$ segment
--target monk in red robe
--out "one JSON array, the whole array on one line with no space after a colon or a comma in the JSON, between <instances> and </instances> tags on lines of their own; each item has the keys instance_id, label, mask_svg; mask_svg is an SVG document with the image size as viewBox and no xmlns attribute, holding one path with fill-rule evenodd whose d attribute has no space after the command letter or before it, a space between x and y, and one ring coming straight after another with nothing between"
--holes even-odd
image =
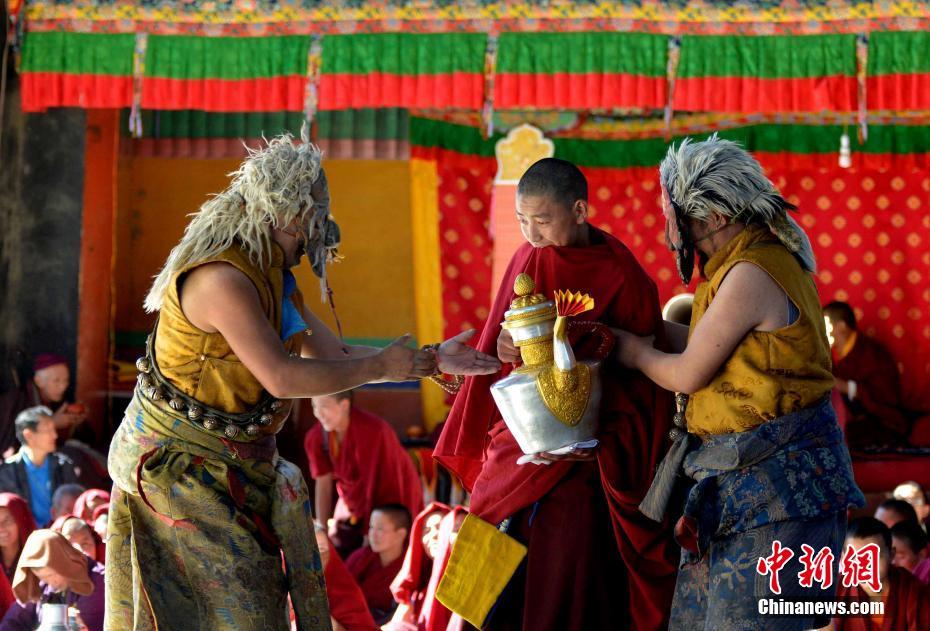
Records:
<instances>
[{"instance_id":1,"label":"monk in red robe","mask_svg":"<svg viewBox=\"0 0 930 631\"><path fill-rule=\"evenodd\" d=\"M423 492L420 479L412 460L402 446L395 432L386 421L354 405L351 390L334 395L312 398L314 414L320 422L307 433L304 444L315 483L315 513L317 521L323 524L334 518L329 534L341 556L346 557L362 544L362 538L367 531L372 508L379 505L400 504L412 514L417 514L423 509ZM338 499L334 507L332 494L334 481Z\"/></svg>"},{"instance_id":2,"label":"monk in red robe","mask_svg":"<svg viewBox=\"0 0 930 631\"><path fill-rule=\"evenodd\" d=\"M382 624L389 619L396 606L391 589L391 585L403 566L406 541L411 529L411 514L403 505L394 504L377 507L372 511L368 533L368 545L361 547L350 555L346 561L346 566L361 588L373 617L378 624Z\"/></svg>"},{"instance_id":3,"label":"monk in red robe","mask_svg":"<svg viewBox=\"0 0 930 631\"><path fill-rule=\"evenodd\" d=\"M841 302L830 302L824 309L833 356L833 371L836 386L849 413L845 431L850 448L907 445L911 424L900 407L899 373L895 360L882 344L858 331L854 312L848 304Z\"/></svg>"},{"instance_id":4,"label":"monk in red robe","mask_svg":"<svg viewBox=\"0 0 930 631\"><path fill-rule=\"evenodd\" d=\"M675 581L678 552L668 527L647 519L637 510L663 454L671 419L671 397L639 373L624 370L610 358L601 369L603 390L598 447L593 452L575 452L567 456L538 455L547 465L517 464L523 455L490 396L489 386L507 373L467 379L454 404L434 454L438 461L456 474L472 494L470 511L494 526L512 517L508 533L528 546L527 559L514 576L490 616L490 628L501 629L653 629L666 628ZM630 251L618 239L587 224L587 182L579 169L567 161L547 159L535 163L519 181L516 213L526 242L515 254L505 274L477 348L497 354L503 362L516 362L520 356L500 324L513 297L515 276L525 271L536 282L536 292L551 295L557 288L585 292L594 297L594 308L585 318L648 335L664 336L656 288ZM576 356L583 360L591 350L575 345Z\"/></svg>"},{"instance_id":5,"label":"monk in red robe","mask_svg":"<svg viewBox=\"0 0 930 631\"><path fill-rule=\"evenodd\" d=\"M923 631L930 628L930 589L904 568L892 566L892 532L882 523L872 517L864 517L851 521L848 527L846 544L856 550L861 550L865 545L874 544L879 547L879 575L881 579L881 590L877 591L866 582L848 587L842 586L842 577L836 600L848 602L884 602L884 610L881 615L837 617L832 620L831 628L835 631Z\"/></svg>"},{"instance_id":6,"label":"monk in red robe","mask_svg":"<svg viewBox=\"0 0 930 631\"><path fill-rule=\"evenodd\" d=\"M373 631L377 628L369 610L363 593L340 557L331 550L332 545L323 526L316 524L315 529L317 543L323 565L332 626L334 631Z\"/></svg>"},{"instance_id":7,"label":"monk in red robe","mask_svg":"<svg viewBox=\"0 0 930 631\"><path fill-rule=\"evenodd\" d=\"M391 590L399 606L390 623L384 627L393 631L446 631L449 627L454 614L434 596L450 556L454 530L461 525L467 511L459 506L453 509L443 504L434 502L430 504L418 515L413 524L410 539L402 568L391 585Z\"/></svg>"}]
</instances>

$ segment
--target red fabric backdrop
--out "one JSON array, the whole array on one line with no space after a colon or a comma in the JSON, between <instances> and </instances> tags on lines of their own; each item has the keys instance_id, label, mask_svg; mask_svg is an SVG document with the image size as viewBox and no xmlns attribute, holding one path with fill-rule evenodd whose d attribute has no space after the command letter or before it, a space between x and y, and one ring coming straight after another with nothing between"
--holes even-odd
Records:
<instances>
[{"instance_id":1,"label":"red fabric backdrop","mask_svg":"<svg viewBox=\"0 0 930 631\"><path fill-rule=\"evenodd\" d=\"M798 219L810 236L820 265L817 279L822 301L843 300L853 305L862 330L885 343L899 362L906 402L913 407L930 410L930 298L930 174L926 170L903 172L862 169L784 168L784 161L772 156L770 177L788 199L799 206ZM488 231L491 185L496 165L493 159L438 151L441 258L446 335L484 323L492 290L490 286L492 236ZM659 190L656 167L626 169L584 169L588 180L592 223L624 240L657 283L663 303L675 294L686 290L679 281L671 253L665 249L663 220L658 205Z\"/></svg>"}]
</instances>

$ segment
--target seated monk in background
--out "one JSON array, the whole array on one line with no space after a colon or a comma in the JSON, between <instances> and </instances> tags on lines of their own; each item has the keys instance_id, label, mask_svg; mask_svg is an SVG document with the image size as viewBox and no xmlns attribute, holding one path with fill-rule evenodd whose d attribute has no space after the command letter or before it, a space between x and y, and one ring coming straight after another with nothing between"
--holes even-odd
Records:
<instances>
[{"instance_id":1,"label":"seated monk in background","mask_svg":"<svg viewBox=\"0 0 930 631\"><path fill-rule=\"evenodd\" d=\"M534 279L537 292L550 297L558 289L588 293L594 300L594 307L584 318L649 336L663 333L656 286L622 241L588 224L588 186L582 171L568 161L551 158L538 161L527 170L518 184L515 211L526 243L516 251L504 275L477 348L510 363L501 374L468 379L457 396L434 453L440 463L457 475L471 495L470 513L496 526L511 517L507 533L528 547L527 556L492 611L487 629L657 629L667 625L675 574L675 555L671 533L642 515L637 509L665 447L671 416L671 396L640 375L607 361L601 370L602 392L597 451L577 452L564 456L536 454L546 465L529 464L494 403L489 390L491 384L510 373L520 356L508 332L500 326L513 298L514 279L522 272ZM592 349L581 346L574 351L581 360Z\"/></svg>"},{"instance_id":2,"label":"seated monk in background","mask_svg":"<svg viewBox=\"0 0 930 631\"><path fill-rule=\"evenodd\" d=\"M927 535L918 523L911 521L902 521L891 528L894 551L893 565L904 568L912 573L922 583L926 585L930 579L930 560L928 560L928 542Z\"/></svg>"},{"instance_id":3,"label":"seated monk in background","mask_svg":"<svg viewBox=\"0 0 930 631\"><path fill-rule=\"evenodd\" d=\"M910 423L900 408L899 372L896 362L886 347L876 340L858 332L854 311L847 303L834 301L826 305L823 309L833 356L833 373L837 390L841 393L849 415L845 430L848 445L854 449L902 445L907 444L910 431Z\"/></svg>"},{"instance_id":4,"label":"seated monk in background","mask_svg":"<svg viewBox=\"0 0 930 631\"><path fill-rule=\"evenodd\" d=\"M333 517L329 535L343 559L361 546L374 506L400 503L412 515L419 513L423 506L423 489L414 463L401 444L392 427L384 420L354 405L352 390L331 395L313 398L312 403L315 416L320 422L307 433L304 444L315 483L315 515L318 522L325 524ZM334 507L332 494L334 481L338 499Z\"/></svg>"},{"instance_id":5,"label":"seated monk in background","mask_svg":"<svg viewBox=\"0 0 930 631\"><path fill-rule=\"evenodd\" d=\"M396 504L376 507L372 512L368 532L368 543L351 554L346 561L346 566L361 588L373 617L378 624L382 624L389 619L396 606L391 590L391 584L402 568L407 538L411 528L411 515L404 506Z\"/></svg>"},{"instance_id":6,"label":"seated monk in background","mask_svg":"<svg viewBox=\"0 0 930 631\"><path fill-rule=\"evenodd\" d=\"M881 585L880 591L864 581L851 587L842 586L843 580L839 578L840 585L836 600L848 602L884 602L884 615L834 618L830 628L834 631L924 631L930 628L930 590L905 569L891 565L893 552L891 531L882 523L872 517L863 517L850 522L847 529L846 547L858 551L871 543L879 547L879 574Z\"/></svg>"}]
</instances>

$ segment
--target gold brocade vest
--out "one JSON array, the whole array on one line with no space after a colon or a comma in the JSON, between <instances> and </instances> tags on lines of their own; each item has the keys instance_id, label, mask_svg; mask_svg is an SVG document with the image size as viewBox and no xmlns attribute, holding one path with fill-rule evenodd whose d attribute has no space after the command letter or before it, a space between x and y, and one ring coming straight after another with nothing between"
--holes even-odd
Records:
<instances>
[{"instance_id":1,"label":"gold brocade vest","mask_svg":"<svg viewBox=\"0 0 930 631\"><path fill-rule=\"evenodd\" d=\"M272 264L265 269L252 263L244 249L235 245L208 260L201 261L181 271L175 276L166 292L155 336L155 355L160 373L176 388L205 405L230 414L249 413L262 399L265 394L264 387L234 353L222 334L202 331L190 322L181 309L178 291L178 279L196 267L212 262L224 262L234 266L248 277L257 289L264 313L275 330L280 335L282 320L282 303L284 288L283 252L276 244L272 244ZM290 406L284 406L269 426L262 428L261 434L272 434L278 431L286 418ZM292 336L283 342L287 352L293 355L300 352L302 332ZM302 309L302 298L298 289L291 296L298 310Z\"/></svg>"},{"instance_id":2,"label":"gold brocade vest","mask_svg":"<svg viewBox=\"0 0 930 631\"><path fill-rule=\"evenodd\" d=\"M792 324L772 331L749 331L720 369L710 383L690 396L686 411L688 431L700 435L732 433L751 429L765 422L811 406L830 392L833 385L831 357L819 298L812 276L802 268L798 260L765 227L749 226L709 259L704 270L707 280L699 284L695 292L689 336L706 312L729 270L739 262L750 262L765 270L786 293L801 313Z\"/></svg>"}]
</instances>

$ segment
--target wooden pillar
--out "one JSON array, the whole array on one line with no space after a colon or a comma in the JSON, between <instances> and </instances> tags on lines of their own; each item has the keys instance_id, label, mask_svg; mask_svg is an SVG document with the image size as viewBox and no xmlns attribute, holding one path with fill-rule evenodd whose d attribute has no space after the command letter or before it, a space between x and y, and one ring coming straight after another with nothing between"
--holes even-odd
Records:
<instances>
[{"instance_id":1,"label":"wooden pillar","mask_svg":"<svg viewBox=\"0 0 930 631\"><path fill-rule=\"evenodd\" d=\"M532 164L543 158L554 157L554 145L552 141L545 138L539 129L526 123L511 130L506 137L498 141L495 148L498 166L492 192L490 224L494 243L492 261L492 302L496 294L505 271L515 251L524 241L515 215L516 195L517 186L520 178Z\"/></svg>"},{"instance_id":2,"label":"wooden pillar","mask_svg":"<svg viewBox=\"0 0 930 631\"><path fill-rule=\"evenodd\" d=\"M108 427L109 401L109 365L112 343L111 323L114 303L112 294L115 220L116 212L119 133L119 110L92 110L87 111L84 184L79 279L79 298L76 399L88 406L88 421L100 440L106 438L103 434Z\"/></svg>"}]
</instances>

